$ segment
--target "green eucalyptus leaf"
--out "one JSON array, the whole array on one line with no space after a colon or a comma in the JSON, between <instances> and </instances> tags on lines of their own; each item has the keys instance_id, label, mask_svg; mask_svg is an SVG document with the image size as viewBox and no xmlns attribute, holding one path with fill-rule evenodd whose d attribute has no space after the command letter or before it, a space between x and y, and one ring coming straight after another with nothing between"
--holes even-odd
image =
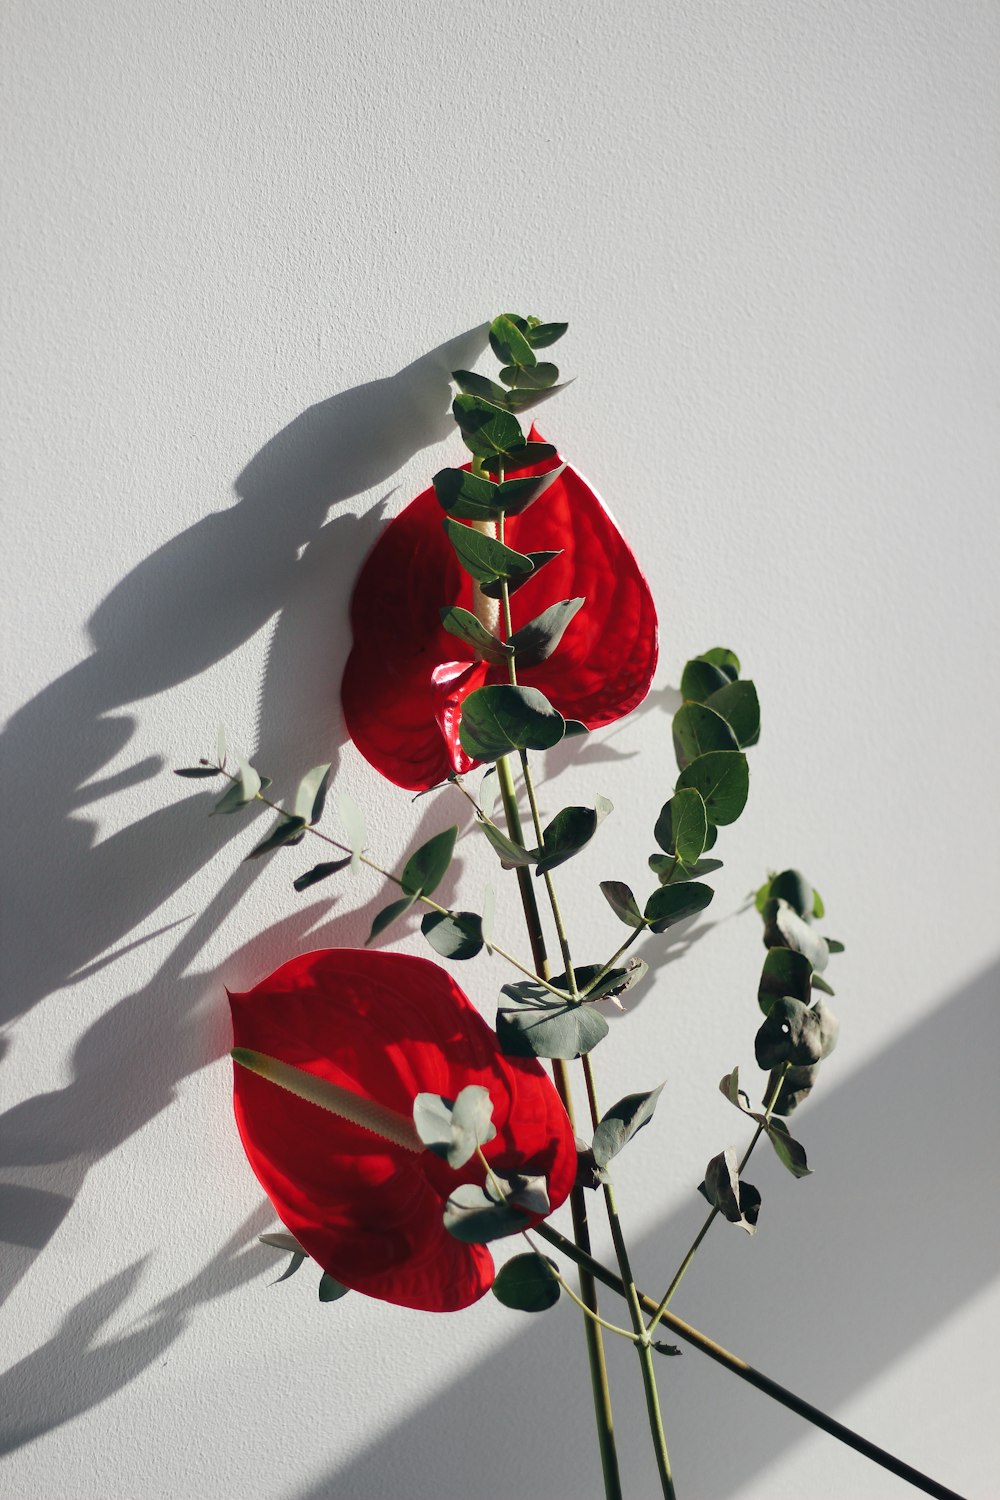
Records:
<instances>
[{"instance_id":1,"label":"green eucalyptus leaf","mask_svg":"<svg viewBox=\"0 0 1000 1500\"><path fill-rule=\"evenodd\" d=\"M310 826L318 822L324 810L331 766L328 762L311 769L302 779L297 790L294 805L294 815L305 820Z\"/></svg>"},{"instance_id":2,"label":"green eucalyptus leaf","mask_svg":"<svg viewBox=\"0 0 1000 1500\"><path fill-rule=\"evenodd\" d=\"M524 554L530 560L534 571L513 577L508 581L508 594L511 595L525 583L536 576L539 570L548 562L561 555L562 549L551 551L540 551ZM485 581L480 584L481 592L488 597L498 599L502 597L502 580L498 576L494 582Z\"/></svg>"},{"instance_id":3,"label":"green eucalyptus leaf","mask_svg":"<svg viewBox=\"0 0 1000 1500\"><path fill-rule=\"evenodd\" d=\"M522 387L507 389L506 394L506 406L510 411L518 412L530 409L567 388L572 382L567 381L550 385L546 388L538 390L526 389Z\"/></svg>"},{"instance_id":4,"label":"green eucalyptus leaf","mask_svg":"<svg viewBox=\"0 0 1000 1500\"><path fill-rule=\"evenodd\" d=\"M495 665L502 665L513 655L513 651L484 626L475 614L459 606L448 606L440 610L441 623L447 632L471 646L481 658Z\"/></svg>"},{"instance_id":5,"label":"green eucalyptus leaf","mask_svg":"<svg viewBox=\"0 0 1000 1500\"><path fill-rule=\"evenodd\" d=\"M661 884L678 884L693 879L698 880L723 868L723 862L716 859L700 859L690 866L684 866L677 857L663 854L652 854L648 860L648 865L659 877Z\"/></svg>"},{"instance_id":6,"label":"green eucalyptus leaf","mask_svg":"<svg viewBox=\"0 0 1000 1500\"><path fill-rule=\"evenodd\" d=\"M184 778L198 779L212 777L221 774L220 767L207 765L174 769L174 775Z\"/></svg>"},{"instance_id":7,"label":"green eucalyptus leaf","mask_svg":"<svg viewBox=\"0 0 1000 1500\"><path fill-rule=\"evenodd\" d=\"M616 1103L602 1118L595 1131L593 1142L593 1153L597 1166L603 1170L637 1132L651 1120L660 1094L664 1085L660 1084L655 1090L628 1095Z\"/></svg>"},{"instance_id":8,"label":"green eucalyptus leaf","mask_svg":"<svg viewBox=\"0 0 1000 1500\"><path fill-rule=\"evenodd\" d=\"M230 814L241 810L249 805L256 799L258 792L271 784L270 778L261 777L253 767L240 756L236 756L239 774L213 808L213 813Z\"/></svg>"},{"instance_id":9,"label":"green eucalyptus leaf","mask_svg":"<svg viewBox=\"0 0 1000 1500\"><path fill-rule=\"evenodd\" d=\"M293 881L293 887L296 891L300 892L348 867L351 863L351 855L334 861L319 863Z\"/></svg>"},{"instance_id":10,"label":"green eucalyptus leaf","mask_svg":"<svg viewBox=\"0 0 1000 1500\"><path fill-rule=\"evenodd\" d=\"M605 881L600 884L601 890L612 909L623 923L633 929L638 930L646 927L646 921L639 909L633 893L626 883L614 881Z\"/></svg>"},{"instance_id":11,"label":"green eucalyptus leaf","mask_svg":"<svg viewBox=\"0 0 1000 1500\"><path fill-rule=\"evenodd\" d=\"M568 625L586 601L582 598L575 598L560 601L550 606L534 619L522 627L510 637L509 645L515 654L519 666L534 666L546 660L557 648Z\"/></svg>"},{"instance_id":12,"label":"green eucalyptus leaf","mask_svg":"<svg viewBox=\"0 0 1000 1500\"><path fill-rule=\"evenodd\" d=\"M574 968L578 991L589 1002L607 998L618 1003L620 997L643 979L649 970L648 964L640 958L632 958L622 967L604 971L604 966L594 965L581 965ZM561 974L551 982L558 988L568 988L567 976Z\"/></svg>"},{"instance_id":13,"label":"green eucalyptus leaf","mask_svg":"<svg viewBox=\"0 0 1000 1500\"><path fill-rule=\"evenodd\" d=\"M845 951L845 945L839 941L829 937L825 939L829 953L832 955L841 953Z\"/></svg>"},{"instance_id":14,"label":"green eucalyptus leaf","mask_svg":"<svg viewBox=\"0 0 1000 1500\"><path fill-rule=\"evenodd\" d=\"M705 909L711 903L715 892L706 885L692 881L683 883L661 886L649 897L644 910L644 917L652 932L661 933L677 923Z\"/></svg>"},{"instance_id":15,"label":"green eucalyptus leaf","mask_svg":"<svg viewBox=\"0 0 1000 1500\"><path fill-rule=\"evenodd\" d=\"M528 687L499 684L486 686L474 691L464 700L459 736L462 747L472 759L495 760L515 749L542 750L551 748L563 738L565 721L540 691Z\"/></svg>"},{"instance_id":16,"label":"green eucalyptus leaf","mask_svg":"<svg viewBox=\"0 0 1000 1500\"><path fill-rule=\"evenodd\" d=\"M319 1283L318 1294L320 1302L327 1303L336 1301L347 1295L349 1289L327 1272L323 1272Z\"/></svg>"},{"instance_id":17,"label":"green eucalyptus leaf","mask_svg":"<svg viewBox=\"0 0 1000 1500\"><path fill-rule=\"evenodd\" d=\"M492 955L493 950L491 946L494 926L496 901L496 895L494 886L487 884L484 889L482 904L481 928L482 936L488 954Z\"/></svg>"},{"instance_id":18,"label":"green eucalyptus leaf","mask_svg":"<svg viewBox=\"0 0 1000 1500\"><path fill-rule=\"evenodd\" d=\"M810 1008L794 997L784 996L774 1000L755 1038L755 1053L758 1065L767 1072L788 1062L795 1066L805 1066L819 1062L824 1054L825 1040L822 1015L817 1008Z\"/></svg>"},{"instance_id":19,"label":"green eucalyptus leaf","mask_svg":"<svg viewBox=\"0 0 1000 1500\"><path fill-rule=\"evenodd\" d=\"M534 864L539 859L539 850L527 850L515 843L492 822L481 820L479 825L488 840L500 856L502 865L507 869Z\"/></svg>"},{"instance_id":20,"label":"green eucalyptus leaf","mask_svg":"<svg viewBox=\"0 0 1000 1500\"><path fill-rule=\"evenodd\" d=\"M731 1222L736 1223L749 1234L754 1234L761 1202L760 1193L750 1184L740 1180L735 1151L731 1146L708 1162L704 1181L699 1185L699 1190L712 1206Z\"/></svg>"},{"instance_id":21,"label":"green eucalyptus leaf","mask_svg":"<svg viewBox=\"0 0 1000 1500\"><path fill-rule=\"evenodd\" d=\"M288 1232L282 1231L258 1235L259 1242L269 1247L279 1249L294 1254L301 1254L305 1259L306 1253L296 1238Z\"/></svg>"},{"instance_id":22,"label":"green eucalyptus leaf","mask_svg":"<svg viewBox=\"0 0 1000 1500\"><path fill-rule=\"evenodd\" d=\"M338 813L347 835L347 839L352 851L351 865L352 873L357 873L360 868L360 857L363 852L367 839L367 832L364 816L360 808L346 792L341 792L336 799Z\"/></svg>"},{"instance_id":23,"label":"green eucalyptus leaf","mask_svg":"<svg viewBox=\"0 0 1000 1500\"><path fill-rule=\"evenodd\" d=\"M835 996L835 991L822 974L814 972L812 980L813 988L831 997Z\"/></svg>"},{"instance_id":24,"label":"green eucalyptus leaf","mask_svg":"<svg viewBox=\"0 0 1000 1500\"><path fill-rule=\"evenodd\" d=\"M469 912L442 913L431 911L424 916L421 923L421 931L435 950L444 957L454 960L470 959L481 951L484 941L481 918L477 914Z\"/></svg>"},{"instance_id":25,"label":"green eucalyptus leaf","mask_svg":"<svg viewBox=\"0 0 1000 1500\"><path fill-rule=\"evenodd\" d=\"M734 1068L731 1073L724 1076L719 1085L719 1089L727 1100L744 1113L750 1113L750 1100L745 1091L740 1088L738 1068Z\"/></svg>"},{"instance_id":26,"label":"green eucalyptus leaf","mask_svg":"<svg viewBox=\"0 0 1000 1500\"><path fill-rule=\"evenodd\" d=\"M501 578L525 580L535 569L533 558L510 549L493 537L446 517L443 522L443 529L451 542L460 564L479 583L491 583Z\"/></svg>"},{"instance_id":27,"label":"green eucalyptus leaf","mask_svg":"<svg viewBox=\"0 0 1000 1500\"><path fill-rule=\"evenodd\" d=\"M296 844L302 841L306 825L305 820L299 817L283 815L279 823L269 836L253 848L246 857L247 860L258 858L284 845Z\"/></svg>"},{"instance_id":28,"label":"green eucalyptus leaf","mask_svg":"<svg viewBox=\"0 0 1000 1500\"><path fill-rule=\"evenodd\" d=\"M462 1089L454 1101L433 1093L421 1092L416 1095L413 1105L413 1119L418 1134L425 1147L448 1164L454 1170L459 1171L475 1154L477 1149L495 1139L496 1129L492 1121L492 1103L488 1089L480 1085L470 1085Z\"/></svg>"},{"instance_id":29,"label":"green eucalyptus leaf","mask_svg":"<svg viewBox=\"0 0 1000 1500\"><path fill-rule=\"evenodd\" d=\"M511 1258L499 1271L492 1286L492 1293L502 1304L512 1309L530 1313L545 1311L557 1302L561 1293L556 1264L548 1258L528 1253Z\"/></svg>"},{"instance_id":30,"label":"green eucalyptus leaf","mask_svg":"<svg viewBox=\"0 0 1000 1500\"><path fill-rule=\"evenodd\" d=\"M451 372L451 376L461 393L478 397L501 407L505 405L508 393L502 386L477 373L459 369Z\"/></svg>"},{"instance_id":31,"label":"green eucalyptus leaf","mask_svg":"<svg viewBox=\"0 0 1000 1500\"><path fill-rule=\"evenodd\" d=\"M772 895L765 904L762 915L764 922L764 943L770 948L784 947L803 954L809 961L813 969L820 973L826 968L829 958L829 951L825 940L785 901L777 899Z\"/></svg>"},{"instance_id":32,"label":"green eucalyptus leaf","mask_svg":"<svg viewBox=\"0 0 1000 1500\"><path fill-rule=\"evenodd\" d=\"M694 658L686 663L682 673L680 687L682 696L686 701L703 702L715 692L729 684L731 680L728 674L719 667L701 658Z\"/></svg>"},{"instance_id":33,"label":"green eucalyptus leaf","mask_svg":"<svg viewBox=\"0 0 1000 1500\"><path fill-rule=\"evenodd\" d=\"M547 391L554 387L559 378L559 370L555 364L547 362L538 362L532 367L520 367L516 365L508 365L500 370L500 379L508 386L514 389L522 389L536 391Z\"/></svg>"},{"instance_id":34,"label":"green eucalyptus leaf","mask_svg":"<svg viewBox=\"0 0 1000 1500\"><path fill-rule=\"evenodd\" d=\"M557 451L553 445L532 440L506 453L482 456L483 467L490 472L505 471L520 475L526 470L557 456ZM540 493L561 473L565 465L562 464L540 476L525 476L507 481L512 487L505 500L504 507L508 514L518 514L537 498ZM529 478L537 481L536 488L529 484Z\"/></svg>"},{"instance_id":35,"label":"green eucalyptus leaf","mask_svg":"<svg viewBox=\"0 0 1000 1500\"><path fill-rule=\"evenodd\" d=\"M772 1118L767 1122L766 1131L769 1139L780 1161L797 1179L811 1174L812 1169L808 1167L806 1153L800 1143L793 1138L783 1122Z\"/></svg>"},{"instance_id":36,"label":"green eucalyptus leaf","mask_svg":"<svg viewBox=\"0 0 1000 1500\"><path fill-rule=\"evenodd\" d=\"M509 314L502 314L491 323L489 334L489 340L494 353L503 365L512 365L519 368L530 368L536 364L536 355L524 332L520 329Z\"/></svg>"},{"instance_id":37,"label":"green eucalyptus leaf","mask_svg":"<svg viewBox=\"0 0 1000 1500\"><path fill-rule=\"evenodd\" d=\"M530 1216L508 1202L497 1202L475 1183L457 1185L445 1204L444 1225L448 1232L465 1243L483 1243L522 1232L531 1222Z\"/></svg>"},{"instance_id":38,"label":"green eucalyptus leaf","mask_svg":"<svg viewBox=\"0 0 1000 1500\"><path fill-rule=\"evenodd\" d=\"M736 736L724 718L703 704L691 702L683 705L673 718L673 743L678 766L682 770L702 755L711 751L737 751L738 747Z\"/></svg>"},{"instance_id":39,"label":"green eucalyptus leaf","mask_svg":"<svg viewBox=\"0 0 1000 1500\"><path fill-rule=\"evenodd\" d=\"M443 510L454 520L485 521L496 522L503 512L499 500L499 486L488 479L460 468L446 468L434 475L432 482L436 497Z\"/></svg>"},{"instance_id":40,"label":"green eucalyptus leaf","mask_svg":"<svg viewBox=\"0 0 1000 1500\"><path fill-rule=\"evenodd\" d=\"M814 899L812 913L813 918L817 920L821 920L825 914L825 905L818 891L814 889L813 894Z\"/></svg>"},{"instance_id":41,"label":"green eucalyptus leaf","mask_svg":"<svg viewBox=\"0 0 1000 1500\"><path fill-rule=\"evenodd\" d=\"M697 788L687 788L679 791L663 806L654 828L654 838L669 855L678 855L684 865L694 865L700 858L706 845L708 830L708 818L704 801Z\"/></svg>"},{"instance_id":42,"label":"green eucalyptus leaf","mask_svg":"<svg viewBox=\"0 0 1000 1500\"><path fill-rule=\"evenodd\" d=\"M451 861L458 832L458 825L453 825L421 845L408 860L401 875L401 887L408 896L429 895L437 888L447 871Z\"/></svg>"},{"instance_id":43,"label":"green eucalyptus leaf","mask_svg":"<svg viewBox=\"0 0 1000 1500\"><path fill-rule=\"evenodd\" d=\"M525 1002L524 996L529 985L505 985L501 994L515 999L516 1005L501 1005L497 1013L496 1030L502 1051L509 1056L573 1059L591 1051L608 1033L608 1023L597 1011L577 1002L560 1003L545 990L540 991L545 998Z\"/></svg>"},{"instance_id":44,"label":"green eucalyptus leaf","mask_svg":"<svg viewBox=\"0 0 1000 1500\"><path fill-rule=\"evenodd\" d=\"M609 799L599 796L595 798L595 807L574 806L561 810L544 830L540 856L537 862L536 875L540 875L555 868L575 855L588 843L605 817L614 809Z\"/></svg>"},{"instance_id":45,"label":"green eucalyptus leaf","mask_svg":"<svg viewBox=\"0 0 1000 1500\"><path fill-rule=\"evenodd\" d=\"M466 445L474 455L483 459L499 459L505 467L514 465L514 453L525 446L525 439L519 423L513 414L478 397L459 394L452 403L452 411Z\"/></svg>"},{"instance_id":46,"label":"green eucalyptus leaf","mask_svg":"<svg viewBox=\"0 0 1000 1500\"><path fill-rule=\"evenodd\" d=\"M301 1267L307 1258L306 1252L299 1249L292 1251L288 1264L283 1272L270 1284L277 1285L292 1277Z\"/></svg>"},{"instance_id":47,"label":"green eucalyptus leaf","mask_svg":"<svg viewBox=\"0 0 1000 1500\"><path fill-rule=\"evenodd\" d=\"M391 923L410 909L417 899L416 895L407 895L388 904L378 912L373 920L370 931L365 943L366 947L388 927Z\"/></svg>"},{"instance_id":48,"label":"green eucalyptus leaf","mask_svg":"<svg viewBox=\"0 0 1000 1500\"><path fill-rule=\"evenodd\" d=\"M525 334L526 339L535 349L548 347L556 342L564 335L568 328L568 323L533 323L530 319Z\"/></svg>"},{"instance_id":49,"label":"green eucalyptus leaf","mask_svg":"<svg viewBox=\"0 0 1000 1500\"><path fill-rule=\"evenodd\" d=\"M758 992L758 1003L765 1015L769 1014L776 1000L786 996L794 997L804 1004L809 1002L812 977L812 965L804 955L788 948L769 948L764 962Z\"/></svg>"},{"instance_id":50,"label":"green eucalyptus leaf","mask_svg":"<svg viewBox=\"0 0 1000 1500\"><path fill-rule=\"evenodd\" d=\"M741 666L738 656L729 648L715 647L701 654L702 659L721 668L731 680L736 680L740 676Z\"/></svg>"},{"instance_id":51,"label":"green eucalyptus leaf","mask_svg":"<svg viewBox=\"0 0 1000 1500\"><path fill-rule=\"evenodd\" d=\"M730 726L739 746L745 748L758 743L760 731L760 707L756 688L751 680L732 681L711 694L705 701L705 707L722 716Z\"/></svg>"},{"instance_id":52,"label":"green eucalyptus leaf","mask_svg":"<svg viewBox=\"0 0 1000 1500\"><path fill-rule=\"evenodd\" d=\"M682 770L677 783L677 791L691 786L696 788L704 799L709 823L713 825L727 825L737 820L746 804L749 786L749 771L746 757L741 752L720 750L701 755Z\"/></svg>"},{"instance_id":53,"label":"green eucalyptus leaf","mask_svg":"<svg viewBox=\"0 0 1000 1500\"><path fill-rule=\"evenodd\" d=\"M797 869L787 869L771 876L767 885L765 897L758 902L758 909L763 913L765 902L769 899L779 899L785 902L803 919L810 920L814 914L816 894L811 884Z\"/></svg>"},{"instance_id":54,"label":"green eucalyptus leaf","mask_svg":"<svg viewBox=\"0 0 1000 1500\"><path fill-rule=\"evenodd\" d=\"M519 477L506 479L497 486L497 501L505 515L519 515L538 499L560 476L565 468L565 464L561 463L540 475L523 475ZM524 456L519 466L527 467L556 455L555 448L533 457ZM552 445L528 445L533 449Z\"/></svg>"}]
</instances>

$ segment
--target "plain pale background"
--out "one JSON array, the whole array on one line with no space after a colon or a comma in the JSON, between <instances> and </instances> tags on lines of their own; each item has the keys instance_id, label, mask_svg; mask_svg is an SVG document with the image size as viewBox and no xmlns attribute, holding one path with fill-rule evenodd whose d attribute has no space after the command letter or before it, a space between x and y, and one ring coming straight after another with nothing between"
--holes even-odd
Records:
<instances>
[{"instance_id":1,"label":"plain pale background","mask_svg":"<svg viewBox=\"0 0 1000 1500\"><path fill-rule=\"evenodd\" d=\"M4 687L4 1046L0 1163L5 1306L0 1493L34 1500L273 1496L273 1500L567 1500L600 1492L580 1327L567 1305L535 1321L486 1302L446 1319L353 1298L320 1307L311 1271L272 1289L281 1262L255 1239L275 1222L244 1162L231 1121L226 998L298 950L361 941L383 896L372 876L293 893L302 851L250 866L240 859L265 826L205 817L211 799L168 771L212 749L217 719L286 796L306 767L325 759L368 813L372 850L389 862L463 813L453 792L411 805L344 744L337 701L352 577L381 524L461 452L447 418L447 370L481 353L484 321L506 307L571 322L557 360L576 383L539 414L542 427L606 498L651 579L662 621L662 664L648 705L579 752L551 756L546 810L604 792L617 804L589 854L559 875L581 961L607 957L622 933L595 888L603 877L645 886L650 824L673 783L668 716L683 660L717 642L737 648L765 704L748 813L725 837L715 906L661 961L596 1058L603 1102L667 1079L657 1116L616 1172L641 1283L661 1289L702 1217L694 1189L709 1157L746 1134L715 1089L722 1072L752 1067L760 927L739 909L766 869L797 863L819 884L846 955L834 963L843 1041L796 1125L817 1172L796 1183L762 1152L753 1169L765 1202L756 1239L716 1226L675 1308L760 1367L972 1498L996 1496L1000 1237L995 1164L1000 804L997 789L998 158L1000 10L994 0L692 0L683 4L297 4L14 0L4 8ZM679 1492L686 1500L893 1497L906 1489L691 1352L659 1369ZM655 1493L633 1356L611 1350L627 1495ZM471 833L446 892L474 906L496 863ZM483 958L457 974L488 1016L507 971ZM503 885L497 926L522 950L515 899ZM413 922L386 945L424 952Z\"/></svg>"}]
</instances>

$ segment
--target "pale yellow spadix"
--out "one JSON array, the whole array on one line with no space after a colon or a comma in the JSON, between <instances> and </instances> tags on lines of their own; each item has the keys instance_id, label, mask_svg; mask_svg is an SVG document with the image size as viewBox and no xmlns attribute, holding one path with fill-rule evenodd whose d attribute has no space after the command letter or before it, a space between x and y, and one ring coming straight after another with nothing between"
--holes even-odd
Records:
<instances>
[{"instance_id":1,"label":"pale yellow spadix","mask_svg":"<svg viewBox=\"0 0 1000 1500\"><path fill-rule=\"evenodd\" d=\"M411 1119L373 1101L288 1063L249 1049L235 1048L230 1052L235 1062L300 1098L343 1118L380 1137L417 1154L425 1149Z\"/></svg>"}]
</instances>

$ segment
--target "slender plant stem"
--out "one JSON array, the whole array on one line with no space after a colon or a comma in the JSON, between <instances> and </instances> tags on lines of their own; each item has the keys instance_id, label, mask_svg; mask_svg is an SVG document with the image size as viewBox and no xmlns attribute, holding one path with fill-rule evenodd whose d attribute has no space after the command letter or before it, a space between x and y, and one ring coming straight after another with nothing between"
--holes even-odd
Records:
<instances>
[{"instance_id":1,"label":"slender plant stem","mask_svg":"<svg viewBox=\"0 0 1000 1500\"><path fill-rule=\"evenodd\" d=\"M753 1367L671 1312L662 1313L662 1321L674 1334L764 1394L906 1482L937 1500L967 1500L963 1497L858 1434ZM582 1267L581 1253L578 1247L544 1221L532 1231ZM625 1298L626 1290L621 1278L590 1255L585 1262L595 1279ZM654 1299L639 1291L639 1301L644 1311L652 1313L658 1310Z\"/></svg>"},{"instance_id":2,"label":"slender plant stem","mask_svg":"<svg viewBox=\"0 0 1000 1500\"><path fill-rule=\"evenodd\" d=\"M599 1317L596 1283L592 1273L581 1263L579 1269L580 1294L589 1315L583 1320L606 1500L623 1500L609 1382L602 1332L595 1319ZM547 982L550 973L545 941L530 871L527 867L518 866L516 873L533 958L539 978ZM523 835L509 760L503 756L497 763L498 780L510 839L524 848ZM574 1238L583 1253L590 1255L590 1240L587 1204L583 1187L577 1183L570 1192L570 1206ZM555 1059L552 1064L555 1086L573 1127L574 1113L567 1069L563 1060ZM501 595L506 604L505 614L509 619L509 595L505 584Z\"/></svg>"},{"instance_id":3,"label":"slender plant stem","mask_svg":"<svg viewBox=\"0 0 1000 1500\"><path fill-rule=\"evenodd\" d=\"M664 1500L675 1500L675 1491L660 1409L648 1336L638 1299L612 1184L605 1180L604 1195L611 1231L637 1344L650 1429ZM566 971L569 990L574 999L579 997L568 936L551 875L546 871L543 877ZM519 755L536 837L540 848L542 839L539 813L527 754L523 749ZM586 1085L592 1125L596 1128L600 1117L591 1058L585 1054L581 1059Z\"/></svg>"},{"instance_id":4,"label":"slender plant stem","mask_svg":"<svg viewBox=\"0 0 1000 1500\"><path fill-rule=\"evenodd\" d=\"M713 1207L688 1250L651 1319L648 1330L652 1333L661 1319L719 1212L718 1207ZM780 1095L786 1073L790 1064L786 1063L782 1068L780 1075L770 1097L765 1106L764 1120L759 1123L737 1169L737 1176L741 1177L744 1169L757 1143L764 1131Z\"/></svg>"}]
</instances>

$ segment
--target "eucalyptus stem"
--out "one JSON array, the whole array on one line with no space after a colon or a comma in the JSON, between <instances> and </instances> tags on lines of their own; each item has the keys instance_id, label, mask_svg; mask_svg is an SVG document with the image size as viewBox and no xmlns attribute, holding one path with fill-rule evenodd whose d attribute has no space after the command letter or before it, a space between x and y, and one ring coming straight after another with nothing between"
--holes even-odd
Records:
<instances>
[{"instance_id":1,"label":"eucalyptus stem","mask_svg":"<svg viewBox=\"0 0 1000 1500\"><path fill-rule=\"evenodd\" d=\"M584 1326L606 1500L622 1500L622 1493L609 1382L602 1333L594 1319L599 1318L596 1284L593 1274L582 1261L578 1263L581 1298L589 1314L584 1320ZM547 981L550 973L543 931L529 868L518 866L516 872L533 957L539 979ZM498 780L510 838L524 848L523 836L510 766L506 756L497 761ZM589 1256L590 1242L587 1206L583 1187L576 1183L570 1193L570 1207L575 1241L582 1254ZM552 1063L555 1086L573 1127L574 1114L567 1070L564 1061L555 1058Z\"/></svg>"},{"instance_id":2,"label":"eucalyptus stem","mask_svg":"<svg viewBox=\"0 0 1000 1500\"><path fill-rule=\"evenodd\" d=\"M639 1304L612 1184L606 1180L603 1185L605 1202L614 1245L637 1343L649 1424L664 1500L676 1500L670 1463L663 1426L648 1334ZM579 997L568 937L551 875L547 870L543 877L566 971L570 993L575 999ZM524 780L538 845L542 845L541 824L527 752L521 750L520 756ZM581 1057L592 1124L595 1130L600 1118L591 1058L585 1054Z\"/></svg>"},{"instance_id":3,"label":"eucalyptus stem","mask_svg":"<svg viewBox=\"0 0 1000 1500\"><path fill-rule=\"evenodd\" d=\"M682 1280L719 1212L718 1207L713 1207L688 1250L654 1313L649 1325L649 1332L653 1331L665 1313ZM772 1093L765 1106L764 1119L758 1123L754 1134L738 1166L737 1177L741 1178L744 1169L757 1143L764 1131L778 1100L790 1064L785 1063Z\"/></svg>"},{"instance_id":4,"label":"eucalyptus stem","mask_svg":"<svg viewBox=\"0 0 1000 1500\"><path fill-rule=\"evenodd\" d=\"M632 945L642 934L645 928L632 929L628 938L621 944L612 957L600 970L594 978L581 993L581 998L585 999L602 981L614 967L618 961Z\"/></svg>"},{"instance_id":5,"label":"eucalyptus stem","mask_svg":"<svg viewBox=\"0 0 1000 1500\"><path fill-rule=\"evenodd\" d=\"M761 1372L671 1312L665 1311L661 1320L675 1335L775 1401L883 1468L937 1500L965 1500L965 1498L866 1439ZM532 1230L582 1268L585 1263L594 1278L623 1297L627 1294L620 1277L590 1255L583 1261L579 1248L544 1221ZM651 1297L638 1290L639 1303L646 1312L657 1312L657 1305Z\"/></svg>"}]
</instances>

